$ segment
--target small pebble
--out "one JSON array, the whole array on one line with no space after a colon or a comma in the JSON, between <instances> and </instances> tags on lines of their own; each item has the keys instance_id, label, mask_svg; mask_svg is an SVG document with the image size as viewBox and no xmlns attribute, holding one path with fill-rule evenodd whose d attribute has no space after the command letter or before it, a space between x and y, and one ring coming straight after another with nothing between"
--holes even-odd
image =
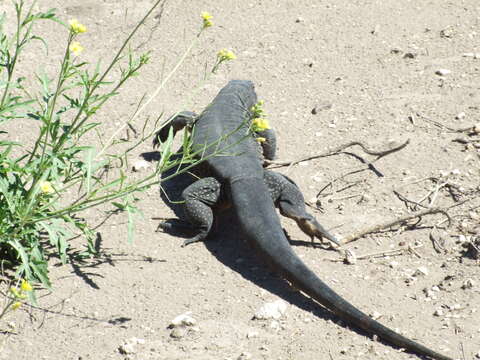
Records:
<instances>
[{"instance_id":1,"label":"small pebble","mask_svg":"<svg viewBox=\"0 0 480 360\"><path fill-rule=\"evenodd\" d=\"M246 337L249 339L258 337L259 335L258 331L251 331L247 333Z\"/></svg>"},{"instance_id":2,"label":"small pebble","mask_svg":"<svg viewBox=\"0 0 480 360\"><path fill-rule=\"evenodd\" d=\"M480 135L480 123L478 123L474 125L473 129L472 129L474 133L478 135L479 133Z\"/></svg>"},{"instance_id":3,"label":"small pebble","mask_svg":"<svg viewBox=\"0 0 480 360\"><path fill-rule=\"evenodd\" d=\"M389 263L389 267L392 268L394 268L398 267L399 263L396 261L392 261Z\"/></svg>"},{"instance_id":4,"label":"small pebble","mask_svg":"<svg viewBox=\"0 0 480 360\"><path fill-rule=\"evenodd\" d=\"M133 165L132 170L136 172L140 172L141 171L149 168L150 167L150 163L144 160L137 160Z\"/></svg>"},{"instance_id":5,"label":"small pebble","mask_svg":"<svg viewBox=\"0 0 480 360\"><path fill-rule=\"evenodd\" d=\"M173 338L178 338L176 339L182 338L187 334L188 330L185 326L177 326L171 331L170 336Z\"/></svg>"},{"instance_id":6,"label":"small pebble","mask_svg":"<svg viewBox=\"0 0 480 360\"><path fill-rule=\"evenodd\" d=\"M191 326L196 325L197 321L193 318L190 316L192 312L187 312L185 313L180 315L174 318L170 323L170 327L183 326Z\"/></svg>"},{"instance_id":7,"label":"small pebble","mask_svg":"<svg viewBox=\"0 0 480 360\"><path fill-rule=\"evenodd\" d=\"M376 320L380 319L383 315L380 313L376 311L374 311L374 312L370 314L370 317L375 320Z\"/></svg>"},{"instance_id":8,"label":"small pebble","mask_svg":"<svg viewBox=\"0 0 480 360\"><path fill-rule=\"evenodd\" d=\"M424 266L420 266L422 267L417 268L413 275L414 276L418 277L419 276L424 276L428 275L428 269Z\"/></svg>"},{"instance_id":9,"label":"small pebble","mask_svg":"<svg viewBox=\"0 0 480 360\"><path fill-rule=\"evenodd\" d=\"M444 311L441 309L437 309L436 311L435 309L434 316L440 317L444 315Z\"/></svg>"},{"instance_id":10,"label":"small pebble","mask_svg":"<svg viewBox=\"0 0 480 360\"><path fill-rule=\"evenodd\" d=\"M451 73L451 71L447 69L439 69L435 71L435 74L441 76L445 76Z\"/></svg>"},{"instance_id":11,"label":"small pebble","mask_svg":"<svg viewBox=\"0 0 480 360\"><path fill-rule=\"evenodd\" d=\"M462 112L458 113L455 117L455 119L459 120L464 119L466 115L465 112Z\"/></svg>"},{"instance_id":12,"label":"small pebble","mask_svg":"<svg viewBox=\"0 0 480 360\"><path fill-rule=\"evenodd\" d=\"M242 352L237 359L238 360L248 360L252 359L252 355L250 353L246 352Z\"/></svg>"},{"instance_id":13,"label":"small pebble","mask_svg":"<svg viewBox=\"0 0 480 360\"><path fill-rule=\"evenodd\" d=\"M413 59L417 57L417 55L416 54L411 52L408 52L404 54L403 57L405 59Z\"/></svg>"},{"instance_id":14,"label":"small pebble","mask_svg":"<svg viewBox=\"0 0 480 360\"><path fill-rule=\"evenodd\" d=\"M465 280L462 286L462 289L470 289L474 287L475 283L471 278Z\"/></svg>"},{"instance_id":15,"label":"small pebble","mask_svg":"<svg viewBox=\"0 0 480 360\"><path fill-rule=\"evenodd\" d=\"M130 354L134 354L136 352L134 344L130 343L127 342L127 343L121 345L118 349L118 351L122 354L126 355Z\"/></svg>"},{"instance_id":16,"label":"small pebble","mask_svg":"<svg viewBox=\"0 0 480 360\"><path fill-rule=\"evenodd\" d=\"M254 319L260 320L273 319L278 319L282 317L285 313L287 309L287 303L280 299L273 302L265 303L254 315Z\"/></svg>"}]
</instances>

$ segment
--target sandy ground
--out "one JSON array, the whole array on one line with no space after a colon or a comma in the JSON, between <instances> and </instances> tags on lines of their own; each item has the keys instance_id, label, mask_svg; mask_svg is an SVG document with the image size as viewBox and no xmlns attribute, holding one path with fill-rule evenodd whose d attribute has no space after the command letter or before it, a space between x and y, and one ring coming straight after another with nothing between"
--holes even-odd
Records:
<instances>
[{"instance_id":1,"label":"sandy ground","mask_svg":"<svg viewBox=\"0 0 480 360\"><path fill-rule=\"evenodd\" d=\"M396 1L390 0L288 1L169 1L161 17L157 12L134 42L140 51L152 50L152 61L142 74L126 85L124 92L97 115L107 135L132 113L142 94L151 92L173 67L200 27L200 11L212 12L215 24L145 113L145 117L187 109L201 111L229 79L253 79L278 136L278 158L284 160L311 155L353 140L378 150L410 139L409 146L374 163L375 171L350 172L367 167L354 157L344 154L304 162L292 167L278 169L296 181L310 202L324 188L319 198L323 210L310 209L323 225L342 237L360 229L409 212L393 190L416 202L431 192L423 205L448 206L478 193L479 162L478 137L455 131L480 122L480 59L463 54L480 52L480 4L475 0L450 1L440 0ZM39 308L26 308L7 318L11 332L1 334L0 359L283 359L416 359L353 329L292 289L263 266L243 242L231 216L227 216L209 242L181 248L182 237L155 232L159 217L174 216L171 208L162 201L157 187L140 195L144 218L139 222L134 243L127 244L125 217L115 216L99 228L103 239L101 257L82 264L59 266L58 260L51 259L52 292L39 291ZM298 254L323 279L347 299L391 328L455 358L473 359L480 356L480 298L479 263L465 255L461 244L470 238L479 218L477 199L451 209L454 225L439 230L445 251L436 252L430 239L431 227L445 219L440 215L426 216L414 230L396 226L393 231L370 235L346 246L358 256L417 246L416 251L361 260L352 265L328 260L339 259L339 254L313 246L292 221L282 220ZM85 60L108 59L153 1L39 0L41 9L54 6L63 19L76 18L90 29L82 38ZM29 72L44 67L47 72L57 68L66 34L50 23L37 28L51 45L47 56L39 44L27 52L21 64ZM201 83L205 61L211 63L220 48L231 48L239 57L212 77L190 101L187 96ZM288 304L285 315L277 321L251 319L262 304L280 299ZM173 338L167 326L174 317L189 311L198 324L180 338ZM18 130L11 135L16 140L28 140L30 120L16 124ZM351 152L370 160L359 148L350 148ZM460 136L473 143L467 145L452 141ZM103 214L95 209L86 216L97 219ZM72 242L72 251L82 249L81 241ZM136 155L153 150L146 143ZM445 76L435 74L440 69L450 70ZM0 8L9 9L8 2L1 1Z\"/></svg>"}]
</instances>

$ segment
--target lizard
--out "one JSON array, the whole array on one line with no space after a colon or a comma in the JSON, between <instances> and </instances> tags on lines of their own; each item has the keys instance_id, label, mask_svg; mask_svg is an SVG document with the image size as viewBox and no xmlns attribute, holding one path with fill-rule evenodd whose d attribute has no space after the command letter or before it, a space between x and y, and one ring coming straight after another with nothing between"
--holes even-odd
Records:
<instances>
[{"instance_id":1,"label":"lizard","mask_svg":"<svg viewBox=\"0 0 480 360\"><path fill-rule=\"evenodd\" d=\"M198 231L196 236L185 241L184 245L203 240L207 237L213 222L213 212L218 202L226 202L233 207L238 222L248 243L255 249L262 260L287 281L346 322L350 323L390 344L421 356L425 356L439 360L453 360L452 358L441 354L390 329L370 317L340 296L316 275L294 252L282 228L275 206L279 207L281 214L293 218L304 232L313 237L324 237L337 244L341 243L324 229L311 215L306 213L303 197L298 187L286 177L272 171L265 170L253 136L244 136L249 130L252 116L251 109L258 102L253 82L246 80L231 80L219 93L199 116L190 112L181 113L157 133L154 140L154 145L158 145L171 131L175 132L186 126L194 126L191 136L193 150L200 152L205 159L202 164L202 168L207 169L207 176L196 181L182 192L185 203L184 207L187 218ZM267 146L263 151L268 157L274 156L275 151ZM228 149L228 153L217 156L217 150ZM273 138L271 134L261 134Z\"/></svg>"}]
</instances>

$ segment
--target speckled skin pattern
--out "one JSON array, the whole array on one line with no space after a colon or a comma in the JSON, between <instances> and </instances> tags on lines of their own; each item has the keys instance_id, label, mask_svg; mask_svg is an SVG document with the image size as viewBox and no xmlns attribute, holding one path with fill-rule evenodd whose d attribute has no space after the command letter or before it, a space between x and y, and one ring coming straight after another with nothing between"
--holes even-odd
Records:
<instances>
[{"instance_id":1,"label":"speckled skin pattern","mask_svg":"<svg viewBox=\"0 0 480 360\"><path fill-rule=\"evenodd\" d=\"M305 211L303 196L296 185L285 176L264 170L261 158L258 153L258 145L252 136L247 136L251 118L250 110L257 101L253 83L249 81L232 80L228 83L199 117L186 116L172 125L176 131L183 126L194 123L193 140L193 150L210 157L203 164L209 174L184 190L186 215L201 232L194 238L187 240L187 243L201 240L207 235L213 221L213 208L223 202L231 204L238 218L239 223L247 240L257 251L260 257L288 281L344 320L392 344L411 352L440 360L452 360L389 329L359 310L337 294L313 273L293 251L283 231L274 206L279 207L281 213L296 220L301 229L312 237L322 237L324 230L315 219ZM225 152L220 156L216 156L218 150ZM271 156L267 149L263 155ZM167 130L162 130L164 135Z\"/></svg>"}]
</instances>

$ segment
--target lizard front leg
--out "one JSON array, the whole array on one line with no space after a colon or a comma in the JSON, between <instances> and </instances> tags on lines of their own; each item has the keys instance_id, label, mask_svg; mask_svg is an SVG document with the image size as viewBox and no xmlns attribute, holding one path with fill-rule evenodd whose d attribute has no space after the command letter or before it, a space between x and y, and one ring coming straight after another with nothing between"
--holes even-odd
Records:
<instances>
[{"instance_id":1,"label":"lizard front leg","mask_svg":"<svg viewBox=\"0 0 480 360\"><path fill-rule=\"evenodd\" d=\"M189 186L182 192L182 196L185 202L184 209L187 220L193 227L199 231L197 235L184 241L182 247L192 243L202 241L206 238L210 231L212 226L214 217L212 209L219 202L221 190L221 185L214 177L207 177L199 180Z\"/></svg>"},{"instance_id":2,"label":"lizard front leg","mask_svg":"<svg viewBox=\"0 0 480 360\"><path fill-rule=\"evenodd\" d=\"M321 240L325 238L334 243L340 246L340 242L332 235L310 214L306 210L304 198L297 185L289 178L281 174L266 170L264 173L264 180L270 192L272 199L282 215L295 220L300 229L311 238L312 243L316 237Z\"/></svg>"}]
</instances>

